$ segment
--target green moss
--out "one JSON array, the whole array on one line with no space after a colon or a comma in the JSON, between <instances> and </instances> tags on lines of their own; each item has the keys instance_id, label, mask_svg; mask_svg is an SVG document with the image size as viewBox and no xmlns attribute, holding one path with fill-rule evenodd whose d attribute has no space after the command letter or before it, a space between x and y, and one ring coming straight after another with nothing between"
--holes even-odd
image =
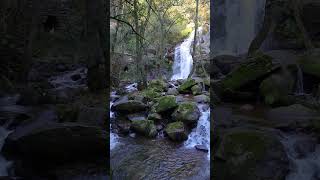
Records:
<instances>
[{"instance_id":1,"label":"green moss","mask_svg":"<svg viewBox=\"0 0 320 180\"><path fill-rule=\"evenodd\" d=\"M160 97L161 95L161 93L159 93L158 89L152 88L148 88L144 90L140 93L147 98L147 99L152 101L156 98Z\"/></svg>"},{"instance_id":2,"label":"green moss","mask_svg":"<svg viewBox=\"0 0 320 180\"><path fill-rule=\"evenodd\" d=\"M164 96L159 98L157 103L154 106L154 111L158 113L165 112L165 111L173 109L177 107L178 105L176 101L176 97L172 95L168 95L170 96Z\"/></svg>"},{"instance_id":3,"label":"green moss","mask_svg":"<svg viewBox=\"0 0 320 180\"><path fill-rule=\"evenodd\" d=\"M165 132L168 134L169 138L175 141L182 141L187 139L187 135L184 124L181 122L174 122L169 124L168 124L166 128L165 127Z\"/></svg>"},{"instance_id":4,"label":"green moss","mask_svg":"<svg viewBox=\"0 0 320 180\"><path fill-rule=\"evenodd\" d=\"M299 63L301 67L303 72L313 75L319 78L320 78L320 54L309 54L304 56L299 59Z\"/></svg>"},{"instance_id":5,"label":"green moss","mask_svg":"<svg viewBox=\"0 0 320 180\"><path fill-rule=\"evenodd\" d=\"M200 86L201 85L196 85L192 87L191 90L193 95L197 95L201 94L202 90Z\"/></svg>"},{"instance_id":6,"label":"green moss","mask_svg":"<svg viewBox=\"0 0 320 180\"><path fill-rule=\"evenodd\" d=\"M157 131L155 126L153 122L154 121L148 120L140 120L138 121L133 121L131 127L132 125L132 129L139 133L143 134L149 137L155 137L157 135Z\"/></svg>"},{"instance_id":7,"label":"green moss","mask_svg":"<svg viewBox=\"0 0 320 180\"><path fill-rule=\"evenodd\" d=\"M226 76L221 82L222 88L226 90L230 90L233 91L238 89L244 85L261 77L269 73L273 70L272 59L272 58L268 56L261 53L256 53L245 63L244 63L239 67Z\"/></svg>"},{"instance_id":8,"label":"green moss","mask_svg":"<svg viewBox=\"0 0 320 180\"><path fill-rule=\"evenodd\" d=\"M150 88L157 92L162 92L166 90L167 86L167 84L161 79L154 79L156 80L151 80L148 85L148 88Z\"/></svg>"},{"instance_id":9,"label":"green moss","mask_svg":"<svg viewBox=\"0 0 320 180\"><path fill-rule=\"evenodd\" d=\"M195 80L193 79L189 79L191 78L187 79L184 83L179 86L178 91L181 93L186 93L190 92L190 91L192 87L193 86L197 84Z\"/></svg>"}]
</instances>

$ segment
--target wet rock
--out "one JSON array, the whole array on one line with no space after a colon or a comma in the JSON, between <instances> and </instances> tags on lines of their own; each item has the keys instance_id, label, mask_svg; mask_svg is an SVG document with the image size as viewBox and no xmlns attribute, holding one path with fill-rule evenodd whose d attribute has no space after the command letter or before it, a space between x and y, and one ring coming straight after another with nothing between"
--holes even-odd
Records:
<instances>
[{"instance_id":1,"label":"wet rock","mask_svg":"<svg viewBox=\"0 0 320 180\"><path fill-rule=\"evenodd\" d=\"M187 136L187 131L183 123L181 122L175 122L168 124L165 129L166 134L168 135L171 140L176 141L182 141L186 140L188 135Z\"/></svg>"},{"instance_id":2,"label":"wet rock","mask_svg":"<svg viewBox=\"0 0 320 180\"><path fill-rule=\"evenodd\" d=\"M210 101L210 97L206 95L196 95L198 96L194 96L194 98L195 102L200 103L209 103Z\"/></svg>"},{"instance_id":3,"label":"wet rock","mask_svg":"<svg viewBox=\"0 0 320 180\"><path fill-rule=\"evenodd\" d=\"M221 56L217 56L212 60L215 62L210 65L215 68L219 70L216 71L218 71L225 75L229 73L240 64L239 60L240 58L235 56L227 55L219 55ZM214 74L218 72L212 72Z\"/></svg>"},{"instance_id":4,"label":"wet rock","mask_svg":"<svg viewBox=\"0 0 320 180\"><path fill-rule=\"evenodd\" d=\"M148 120L141 120L139 121L133 121L131 125L131 128L135 131L148 137L155 137L157 135L157 131L156 127L153 122L154 121Z\"/></svg>"},{"instance_id":5,"label":"wet rock","mask_svg":"<svg viewBox=\"0 0 320 180\"><path fill-rule=\"evenodd\" d=\"M176 101L176 97L171 95L166 96L160 97L158 101L153 107L154 112L158 113L162 113L176 108L178 105Z\"/></svg>"},{"instance_id":6,"label":"wet rock","mask_svg":"<svg viewBox=\"0 0 320 180\"><path fill-rule=\"evenodd\" d=\"M320 49L316 49L306 54L300 58L299 59L298 61L304 73L312 75L320 79L320 64L319 60L320 56Z\"/></svg>"},{"instance_id":7,"label":"wet rock","mask_svg":"<svg viewBox=\"0 0 320 180\"><path fill-rule=\"evenodd\" d=\"M202 145L196 145L195 148L200 151L207 152L209 151L207 147L206 149L206 146Z\"/></svg>"},{"instance_id":8,"label":"wet rock","mask_svg":"<svg viewBox=\"0 0 320 180\"><path fill-rule=\"evenodd\" d=\"M117 118L117 121L116 119L115 123L117 126L119 133L126 134L128 134L130 131L131 126L131 122L129 120L122 118Z\"/></svg>"},{"instance_id":9,"label":"wet rock","mask_svg":"<svg viewBox=\"0 0 320 180\"><path fill-rule=\"evenodd\" d=\"M314 118L319 116L319 114L313 110L299 104L295 104L290 106L285 106L271 109L265 113L265 118L270 122L274 123L276 126L281 127L289 127L294 126L301 127L304 125L310 124L311 120Z\"/></svg>"},{"instance_id":10,"label":"wet rock","mask_svg":"<svg viewBox=\"0 0 320 180\"><path fill-rule=\"evenodd\" d=\"M263 81L262 82L260 86L260 93L264 98L265 103L269 105L279 104L283 105L287 105L291 102L290 101L288 94L289 94L293 91L294 83L294 78L287 72L288 73L284 73L274 74Z\"/></svg>"},{"instance_id":11,"label":"wet rock","mask_svg":"<svg viewBox=\"0 0 320 180\"><path fill-rule=\"evenodd\" d=\"M181 121L187 124L191 124L197 122L200 116L200 112L196 104L191 102L184 102L183 104L182 102L174 112L172 115L173 119L176 121Z\"/></svg>"},{"instance_id":12,"label":"wet rock","mask_svg":"<svg viewBox=\"0 0 320 180\"><path fill-rule=\"evenodd\" d=\"M162 118L160 114L156 113L152 113L148 115L148 118L149 120L153 120L157 121L162 120Z\"/></svg>"},{"instance_id":13,"label":"wet rock","mask_svg":"<svg viewBox=\"0 0 320 180\"><path fill-rule=\"evenodd\" d=\"M175 88L169 88L167 92L167 95L178 95L179 93L177 89Z\"/></svg>"},{"instance_id":14,"label":"wet rock","mask_svg":"<svg viewBox=\"0 0 320 180\"><path fill-rule=\"evenodd\" d=\"M193 79L188 79L180 85L178 89L179 93L181 93L185 94L186 93L190 93L191 91L192 86L196 85L197 84L195 80Z\"/></svg>"},{"instance_id":15,"label":"wet rock","mask_svg":"<svg viewBox=\"0 0 320 180\"><path fill-rule=\"evenodd\" d=\"M244 62L237 68L235 69L223 79L221 80L220 84L223 91L235 91L251 82L256 80L268 74L274 70L275 68L272 63L272 59L271 57L261 53L257 53L252 57L251 57Z\"/></svg>"},{"instance_id":16,"label":"wet rock","mask_svg":"<svg viewBox=\"0 0 320 180\"><path fill-rule=\"evenodd\" d=\"M146 118L144 114L134 113L136 114L131 114L127 115L127 118L131 121L135 121L146 120Z\"/></svg>"},{"instance_id":17,"label":"wet rock","mask_svg":"<svg viewBox=\"0 0 320 180\"><path fill-rule=\"evenodd\" d=\"M201 86L199 85L194 85L191 89L193 95L197 95L201 94L202 90Z\"/></svg>"},{"instance_id":18,"label":"wet rock","mask_svg":"<svg viewBox=\"0 0 320 180\"><path fill-rule=\"evenodd\" d=\"M221 142L215 153L215 159L213 163L217 165L213 173L217 173L217 179L237 179L240 177L245 177L249 180L261 180L265 179L276 180L284 180L289 170L289 161L283 146L281 142L271 133L256 130L236 128L238 129L231 129L223 135Z\"/></svg>"},{"instance_id":19,"label":"wet rock","mask_svg":"<svg viewBox=\"0 0 320 180\"><path fill-rule=\"evenodd\" d=\"M18 159L22 161L23 165L29 168L31 167L41 169L51 168L68 162L69 163L79 161L79 158L83 162L95 159L97 160L107 156L105 149L108 136L106 132L99 128L91 126L86 126L74 123L36 123L34 124L17 128L14 132L9 135L3 147L4 154L10 159Z\"/></svg>"},{"instance_id":20,"label":"wet rock","mask_svg":"<svg viewBox=\"0 0 320 180\"><path fill-rule=\"evenodd\" d=\"M112 105L111 110L116 112L123 113L132 113L146 111L148 107L147 105L142 102L133 100L128 100L128 98L129 97L125 96L121 98Z\"/></svg>"},{"instance_id":21,"label":"wet rock","mask_svg":"<svg viewBox=\"0 0 320 180\"><path fill-rule=\"evenodd\" d=\"M148 88L152 88L159 92L162 92L167 90L167 83L163 81L165 80L159 79L153 79L155 80L151 80L149 83Z\"/></svg>"},{"instance_id":22,"label":"wet rock","mask_svg":"<svg viewBox=\"0 0 320 180\"><path fill-rule=\"evenodd\" d=\"M301 137L297 139L298 140L294 143L294 147L296 154L297 152L297 158L302 158L315 151L317 143L316 139L314 139Z\"/></svg>"}]
</instances>

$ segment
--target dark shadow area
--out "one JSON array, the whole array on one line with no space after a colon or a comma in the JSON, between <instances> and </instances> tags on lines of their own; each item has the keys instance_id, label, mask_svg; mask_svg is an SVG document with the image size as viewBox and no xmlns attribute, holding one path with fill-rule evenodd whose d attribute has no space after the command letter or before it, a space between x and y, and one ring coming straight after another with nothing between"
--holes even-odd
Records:
<instances>
[{"instance_id":1,"label":"dark shadow area","mask_svg":"<svg viewBox=\"0 0 320 180\"><path fill-rule=\"evenodd\" d=\"M237 179L256 180L288 180L299 179L312 180L319 179L320 168L319 164L320 152L319 138L320 106L320 49L319 33L320 3L316 0L305 1L297 0L280 1L276 0L238 1L219 0L213 2L211 9L211 80L212 126L211 143L212 148L211 161L211 177L215 180L233 180Z\"/></svg>"},{"instance_id":2,"label":"dark shadow area","mask_svg":"<svg viewBox=\"0 0 320 180\"><path fill-rule=\"evenodd\" d=\"M109 81L109 21L108 17L109 7L109 1L101 0L64 1L54 0L2 0L0 4L0 70L0 161L0 179L55 180L88 179L97 180L109 178L109 121L108 115Z\"/></svg>"}]
</instances>

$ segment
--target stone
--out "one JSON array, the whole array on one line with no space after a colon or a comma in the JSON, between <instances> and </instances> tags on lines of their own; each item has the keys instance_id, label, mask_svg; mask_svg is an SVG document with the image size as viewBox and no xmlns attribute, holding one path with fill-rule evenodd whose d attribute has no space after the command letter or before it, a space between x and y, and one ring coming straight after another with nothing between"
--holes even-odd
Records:
<instances>
[{"instance_id":1,"label":"stone","mask_svg":"<svg viewBox=\"0 0 320 180\"><path fill-rule=\"evenodd\" d=\"M210 101L210 97L206 95L196 95L198 96L194 96L194 98L195 102L200 103L209 103Z\"/></svg>"},{"instance_id":2,"label":"stone","mask_svg":"<svg viewBox=\"0 0 320 180\"><path fill-rule=\"evenodd\" d=\"M142 102L133 100L128 100L128 98L129 97L125 96L121 98L112 105L111 110L116 112L123 113L133 113L145 111L147 110L148 106Z\"/></svg>"},{"instance_id":3,"label":"stone","mask_svg":"<svg viewBox=\"0 0 320 180\"><path fill-rule=\"evenodd\" d=\"M166 134L168 135L171 140L176 141L182 141L186 140L188 136L187 133L186 129L183 123L181 122L175 122L168 124L165 129Z\"/></svg>"},{"instance_id":4,"label":"stone","mask_svg":"<svg viewBox=\"0 0 320 180\"><path fill-rule=\"evenodd\" d=\"M195 148L200 151L207 152L209 151L207 147L203 145L196 145Z\"/></svg>"},{"instance_id":5,"label":"stone","mask_svg":"<svg viewBox=\"0 0 320 180\"><path fill-rule=\"evenodd\" d=\"M162 113L176 108L178 105L176 101L176 97L172 95L167 95L169 96L164 96L159 98L158 102L153 106L155 112L158 113Z\"/></svg>"},{"instance_id":6,"label":"stone","mask_svg":"<svg viewBox=\"0 0 320 180\"><path fill-rule=\"evenodd\" d=\"M186 102L179 104L179 105L177 109L176 109L172 115L173 119L176 121L181 121L187 124L191 124L195 123L199 120L200 114L200 112L196 104L192 102Z\"/></svg>"},{"instance_id":7,"label":"stone","mask_svg":"<svg viewBox=\"0 0 320 180\"><path fill-rule=\"evenodd\" d=\"M162 120L162 118L160 114L156 113L151 113L148 115L148 119L150 120L154 120L157 121Z\"/></svg>"},{"instance_id":8,"label":"stone","mask_svg":"<svg viewBox=\"0 0 320 180\"><path fill-rule=\"evenodd\" d=\"M198 95L202 93L202 89L200 85L194 85L191 89L193 95Z\"/></svg>"},{"instance_id":9,"label":"stone","mask_svg":"<svg viewBox=\"0 0 320 180\"><path fill-rule=\"evenodd\" d=\"M169 88L167 92L167 95L178 95L179 93L177 89L175 88Z\"/></svg>"},{"instance_id":10,"label":"stone","mask_svg":"<svg viewBox=\"0 0 320 180\"><path fill-rule=\"evenodd\" d=\"M193 86L197 84L195 80L193 79L186 79L188 80L184 80L186 81L182 83L178 88L179 93L184 93L182 94L189 93L191 92L192 85Z\"/></svg>"},{"instance_id":11,"label":"stone","mask_svg":"<svg viewBox=\"0 0 320 180\"><path fill-rule=\"evenodd\" d=\"M300 65L302 70L304 73L312 75L320 79L320 61L319 63L320 55L320 50L318 49L316 49L304 55L305 56L300 57L298 61Z\"/></svg>"},{"instance_id":12,"label":"stone","mask_svg":"<svg viewBox=\"0 0 320 180\"><path fill-rule=\"evenodd\" d=\"M148 120L141 120L139 121L133 121L131 125L131 128L135 131L148 137L155 137L157 135L157 131L156 127L153 122L154 121Z\"/></svg>"}]
</instances>

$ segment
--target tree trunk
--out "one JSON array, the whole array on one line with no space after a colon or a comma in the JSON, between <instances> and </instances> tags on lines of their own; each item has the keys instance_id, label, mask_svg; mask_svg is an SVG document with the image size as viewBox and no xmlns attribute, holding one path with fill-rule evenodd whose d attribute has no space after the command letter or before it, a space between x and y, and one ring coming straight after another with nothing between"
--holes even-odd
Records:
<instances>
[{"instance_id":1,"label":"tree trunk","mask_svg":"<svg viewBox=\"0 0 320 180\"><path fill-rule=\"evenodd\" d=\"M193 61L193 64L192 69L188 77L189 78L194 74L196 66L195 58L196 52L196 46L197 38L198 22L198 12L199 4L199 0L196 0L196 9L195 24L195 30L194 28L195 33L194 34L193 49L192 55L194 63Z\"/></svg>"}]
</instances>

